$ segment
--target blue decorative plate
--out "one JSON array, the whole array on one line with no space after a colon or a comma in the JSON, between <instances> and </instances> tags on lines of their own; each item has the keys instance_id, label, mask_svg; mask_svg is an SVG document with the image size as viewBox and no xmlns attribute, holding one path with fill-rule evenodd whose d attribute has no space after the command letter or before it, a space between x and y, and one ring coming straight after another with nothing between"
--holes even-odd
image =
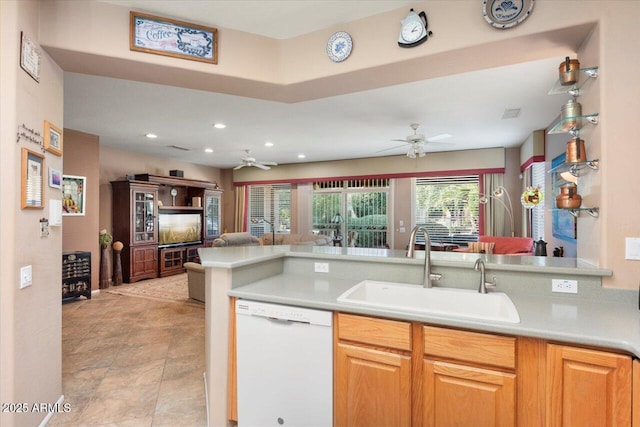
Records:
<instances>
[{"instance_id":1,"label":"blue decorative plate","mask_svg":"<svg viewBox=\"0 0 640 427\"><path fill-rule=\"evenodd\" d=\"M327 53L330 59L335 62L339 62L343 61L349 57L351 53L353 44L351 36L347 33L342 31L333 34L330 38L327 44Z\"/></svg>"},{"instance_id":2,"label":"blue decorative plate","mask_svg":"<svg viewBox=\"0 0 640 427\"><path fill-rule=\"evenodd\" d=\"M514 27L522 22L531 14L535 0L483 0L483 15L489 24L496 28L503 29Z\"/></svg>"}]
</instances>

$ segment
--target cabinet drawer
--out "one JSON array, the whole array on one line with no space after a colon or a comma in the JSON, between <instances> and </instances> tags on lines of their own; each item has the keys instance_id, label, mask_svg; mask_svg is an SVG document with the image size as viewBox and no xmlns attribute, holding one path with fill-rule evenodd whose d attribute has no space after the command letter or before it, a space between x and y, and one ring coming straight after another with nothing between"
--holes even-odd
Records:
<instances>
[{"instance_id":1,"label":"cabinet drawer","mask_svg":"<svg viewBox=\"0 0 640 427\"><path fill-rule=\"evenodd\" d=\"M499 336L481 333L446 329L424 326L424 354L434 356L513 369L515 368L515 350L516 338Z\"/></svg>"},{"instance_id":2,"label":"cabinet drawer","mask_svg":"<svg viewBox=\"0 0 640 427\"><path fill-rule=\"evenodd\" d=\"M363 343L378 346L410 351L411 349L411 324L407 322L396 321L344 314L338 313L338 337L340 339Z\"/></svg>"}]
</instances>

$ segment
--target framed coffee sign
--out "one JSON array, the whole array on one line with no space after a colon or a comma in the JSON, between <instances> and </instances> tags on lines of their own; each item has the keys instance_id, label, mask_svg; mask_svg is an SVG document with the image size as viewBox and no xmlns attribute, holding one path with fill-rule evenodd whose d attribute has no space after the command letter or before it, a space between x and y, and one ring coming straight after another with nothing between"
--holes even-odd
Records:
<instances>
[{"instance_id":1,"label":"framed coffee sign","mask_svg":"<svg viewBox=\"0 0 640 427\"><path fill-rule=\"evenodd\" d=\"M217 44L218 40L217 29L196 24L130 11L130 50L210 63L217 64Z\"/></svg>"}]
</instances>

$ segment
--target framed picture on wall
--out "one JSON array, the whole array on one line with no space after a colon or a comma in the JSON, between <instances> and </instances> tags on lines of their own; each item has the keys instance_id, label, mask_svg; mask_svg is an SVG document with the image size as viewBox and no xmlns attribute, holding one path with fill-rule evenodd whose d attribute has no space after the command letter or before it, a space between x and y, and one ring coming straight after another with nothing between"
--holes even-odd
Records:
<instances>
[{"instance_id":1,"label":"framed picture on wall","mask_svg":"<svg viewBox=\"0 0 640 427\"><path fill-rule=\"evenodd\" d=\"M62 146L63 142L63 135L62 130L57 127L48 121L44 120L44 146L45 150L54 154L58 156L62 156L63 152Z\"/></svg>"},{"instance_id":2,"label":"framed picture on wall","mask_svg":"<svg viewBox=\"0 0 640 427\"><path fill-rule=\"evenodd\" d=\"M21 206L23 209L30 208L35 208L40 209L44 208L44 156L40 154L22 147L21 174Z\"/></svg>"},{"instance_id":3,"label":"framed picture on wall","mask_svg":"<svg viewBox=\"0 0 640 427\"><path fill-rule=\"evenodd\" d=\"M49 183L49 187L60 189L62 188L62 172L58 170L49 167L48 171Z\"/></svg>"},{"instance_id":4,"label":"framed picture on wall","mask_svg":"<svg viewBox=\"0 0 640 427\"><path fill-rule=\"evenodd\" d=\"M577 218L572 215L568 210L560 209L554 207L552 211L552 233L554 237L567 241L576 243L577 239ZM567 183L567 181L563 180L558 173L552 173L552 179L553 197L559 194L561 185ZM563 164L565 161L566 154L564 153L553 159L551 167L554 169Z\"/></svg>"},{"instance_id":5,"label":"framed picture on wall","mask_svg":"<svg viewBox=\"0 0 640 427\"><path fill-rule=\"evenodd\" d=\"M131 11L130 16L130 50L204 62L213 64L217 64L217 46L218 42L217 29L187 22L140 13Z\"/></svg>"},{"instance_id":6,"label":"framed picture on wall","mask_svg":"<svg viewBox=\"0 0 640 427\"><path fill-rule=\"evenodd\" d=\"M84 216L86 207L86 177L69 175L63 175L62 182L63 199L62 200L62 214L66 216Z\"/></svg>"}]
</instances>

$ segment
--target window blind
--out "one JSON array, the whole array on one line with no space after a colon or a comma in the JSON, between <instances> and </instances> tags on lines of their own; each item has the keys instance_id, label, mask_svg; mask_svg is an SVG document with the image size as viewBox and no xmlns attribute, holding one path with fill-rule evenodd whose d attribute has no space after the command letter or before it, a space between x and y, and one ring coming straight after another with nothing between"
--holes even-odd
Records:
<instances>
[{"instance_id":1,"label":"window blind","mask_svg":"<svg viewBox=\"0 0 640 427\"><path fill-rule=\"evenodd\" d=\"M266 233L270 233L274 231L280 233L289 233L291 226L291 184L273 184L269 185L250 185L248 189L248 204L247 229L253 235L259 237Z\"/></svg>"},{"instance_id":2,"label":"window blind","mask_svg":"<svg viewBox=\"0 0 640 427\"><path fill-rule=\"evenodd\" d=\"M456 244L477 241L479 230L479 175L467 175L465 176L452 176L416 178L414 187L415 205L415 224L426 227L432 242L454 243ZM418 242L424 244L424 236L418 235Z\"/></svg>"}]
</instances>

